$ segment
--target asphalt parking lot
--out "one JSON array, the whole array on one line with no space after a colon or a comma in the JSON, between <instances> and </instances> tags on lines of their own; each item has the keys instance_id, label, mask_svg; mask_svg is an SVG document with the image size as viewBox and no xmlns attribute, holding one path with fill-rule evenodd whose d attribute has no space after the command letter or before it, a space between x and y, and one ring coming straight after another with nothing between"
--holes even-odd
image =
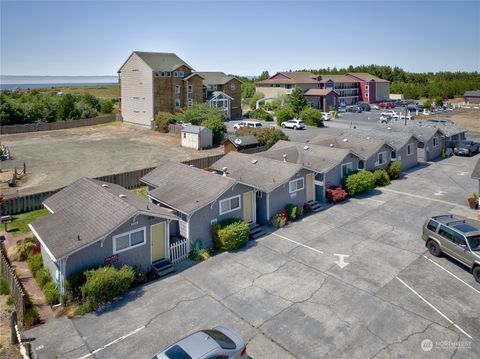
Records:
<instances>
[{"instance_id":1,"label":"asphalt parking lot","mask_svg":"<svg viewBox=\"0 0 480 359\"><path fill-rule=\"evenodd\" d=\"M444 257L438 258L429 255L420 236L422 225L427 216L442 213L460 213L473 216L477 213L465 207L467 195L478 189L478 183L462 173L471 171L477 158L450 158L423 166L387 187L334 206L249 243L247 247L235 252L220 254L205 262L191 266L165 279L152 282L133 292L102 311L71 320L64 317L25 332L40 358L148 358L169 344L196 330L217 325L226 325L238 331L247 342L249 355L256 358L480 358L480 286L463 266Z\"/></svg>"}]
</instances>

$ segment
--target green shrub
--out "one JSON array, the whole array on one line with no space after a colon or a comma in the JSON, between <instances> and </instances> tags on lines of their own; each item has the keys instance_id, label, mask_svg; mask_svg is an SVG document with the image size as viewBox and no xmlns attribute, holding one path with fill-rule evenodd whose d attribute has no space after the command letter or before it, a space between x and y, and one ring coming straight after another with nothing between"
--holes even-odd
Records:
<instances>
[{"instance_id":1,"label":"green shrub","mask_svg":"<svg viewBox=\"0 0 480 359\"><path fill-rule=\"evenodd\" d=\"M82 297L84 301L89 303L94 308L99 306L126 292L131 286L134 280L135 276L134 270L130 266L124 265L118 270L111 266L102 267L85 271L86 282L81 288Z\"/></svg>"},{"instance_id":2,"label":"green shrub","mask_svg":"<svg viewBox=\"0 0 480 359\"><path fill-rule=\"evenodd\" d=\"M35 277L37 272L42 268L43 268L43 262L41 253L37 253L29 257L27 261L28 265L28 266L33 277Z\"/></svg>"},{"instance_id":3,"label":"green shrub","mask_svg":"<svg viewBox=\"0 0 480 359\"><path fill-rule=\"evenodd\" d=\"M53 281L49 281L43 286L42 291L48 304L50 305L57 304L59 300L59 296L54 282Z\"/></svg>"},{"instance_id":4,"label":"green shrub","mask_svg":"<svg viewBox=\"0 0 480 359\"><path fill-rule=\"evenodd\" d=\"M147 273L142 271L137 267L133 266L132 268L134 272L134 279L132 285L132 287L134 287L145 283L147 279Z\"/></svg>"},{"instance_id":5,"label":"green shrub","mask_svg":"<svg viewBox=\"0 0 480 359\"><path fill-rule=\"evenodd\" d=\"M294 116L293 112L288 106L284 106L275 111L275 114L277 125L281 126L281 123L289 120L293 118Z\"/></svg>"},{"instance_id":6,"label":"green shrub","mask_svg":"<svg viewBox=\"0 0 480 359\"><path fill-rule=\"evenodd\" d=\"M219 144L222 140L227 129L222 119L216 118L211 118L202 122L201 125L205 127L210 129L212 131L213 143L215 144Z\"/></svg>"},{"instance_id":7,"label":"green shrub","mask_svg":"<svg viewBox=\"0 0 480 359\"><path fill-rule=\"evenodd\" d=\"M211 251L208 249L201 249L197 251L193 250L191 250L189 254L189 258L192 260L199 261L199 262L207 260L211 257Z\"/></svg>"},{"instance_id":8,"label":"green shrub","mask_svg":"<svg viewBox=\"0 0 480 359\"><path fill-rule=\"evenodd\" d=\"M386 170L382 169L378 169L380 170L375 170L373 173L375 180L375 186L386 186L390 184L390 178Z\"/></svg>"},{"instance_id":9,"label":"green shrub","mask_svg":"<svg viewBox=\"0 0 480 359\"><path fill-rule=\"evenodd\" d=\"M297 206L297 217L301 217L304 213L304 207L302 206Z\"/></svg>"},{"instance_id":10,"label":"green shrub","mask_svg":"<svg viewBox=\"0 0 480 359\"><path fill-rule=\"evenodd\" d=\"M67 295L67 300L69 300L80 301L82 296L81 292L81 288L86 282L86 278L84 270L83 272L79 272L75 273L68 278L64 283Z\"/></svg>"},{"instance_id":11,"label":"green shrub","mask_svg":"<svg viewBox=\"0 0 480 359\"><path fill-rule=\"evenodd\" d=\"M165 112L158 112L155 116L155 129L159 132L163 133L167 133L169 130L169 124L172 124L176 122L173 115L171 113Z\"/></svg>"},{"instance_id":12,"label":"green shrub","mask_svg":"<svg viewBox=\"0 0 480 359\"><path fill-rule=\"evenodd\" d=\"M39 251L39 245L37 241L33 238L29 237L26 238L18 242L16 246L16 254L19 260L22 261L26 260L29 256Z\"/></svg>"},{"instance_id":13,"label":"green shrub","mask_svg":"<svg viewBox=\"0 0 480 359\"><path fill-rule=\"evenodd\" d=\"M251 98L249 100L249 106L251 110L252 110L256 109L256 102L261 99L265 97L265 96L263 93L259 92L255 92Z\"/></svg>"},{"instance_id":14,"label":"green shrub","mask_svg":"<svg viewBox=\"0 0 480 359\"><path fill-rule=\"evenodd\" d=\"M391 161L387 167L387 172L391 180L392 179L398 179L400 175L401 169L401 161Z\"/></svg>"},{"instance_id":15,"label":"green shrub","mask_svg":"<svg viewBox=\"0 0 480 359\"><path fill-rule=\"evenodd\" d=\"M47 269L46 269L42 267L36 272L35 277L36 280L38 285L42 290L44 286L46 286L44 285L52 280L50 274Z\"/></svg>"},{"instance_id":16,"label":"green shrub","mask_svg":"<svg viewBox=\"0 0 480 359\"><path fill-rule=\"evenodd\" d=\"M101 112L107 114L108 114L112 113L113 109L113 105L112 101L108 100L101 102Z\"/></svg>"},{"instance_id":17,"label":"green shrub","mask_svg":"<svg viewBox=\"0 0 480 359\"><path fill-rule=\"evenodd\" d=\"M228 219L223 221L212 226L212 234L213 240L215 247L220 249L227 250L233 250L241 247L245 245L249 238L250 232L249 227L247 223L241 220L237 219Z\"/></svg>"},{"instance_id":18,"label":"green shrub","mask_svg":"<svg viewBox=\"0 0 480 359\"><path fill-rule=\"evenodd\" d=\"M0 294L3 295L8 295L10 293L9 288L8 282L2 277L0 277Z\"/></svg>"},{"instance_id":19,"label":"green shrub","mask_svg":"<svg viewBox=\"0 0 480 359\"><path fill-rule=\"evenodd\" d=\"M278 101L268 101L263 104L262 108L267 111L273 111L279 108L280 106L280 102Z\"/></svg>"},{"instance_id":20,"label":"green shrub","mask_svg":"<svg viewBox=\"0 0 480 359\"><path fill-rule=\"evenodd\" d=\"M257 109L259 110L254 110L250 111L249 116L250 119L254 119L268 121L273 121L273 118L271 114L262 109Z\"/></svg>"},{"instance_id":21,"label":"green shrub","mask_svg":"<svg viewBox=\"0 0 480 359\"><path fill-rule=\"evenodd\" d=\"M234 134L238 136L251 135L255 136L261 146L266 146L268 150L273 145L280 140L288 141L289 139L287 135L282 131L278 129L274 128L254 128L245 126L236 131Z\"/></svg>"},{"instance_id":22,"label":"green shrub","mask_svg":"<svg viewBox=\"0 0 480 359\"><path fill-rule=\"evenodd\" d=\"M33 326L39 322L40 318L39 314L37 310L34 306L30 304L26 309L24 313L24 325L28 327Z\"/></svg>"},{"instance_id":23,"label":"green shrub","mask_svg":"<svg viewBox=\"0 0 480 359\"><path fill-rule=\"evenodd\" d=\"M6 304L9 305L9 306L14 304L13 298L10 294L7 299L7 300Z\"/></svg>"},{"instance_id":24,"label":"green shrub","mask_svg":"<svg viewBox=\"0 0 480 359\"><path fill-rule=\"evenodd\" d=\"M321 118L321 113L319 110L309 107L305 107L300 113L300 117L306 125L312 126L319 127L323 126L323 122Z\"/></svg>"},{"instance_id":25,"label":"green shrub","mask_svg":"<svg viewBox=\"0 0 480 359\"><path fill-rule=\"evenodd\" d=\"M374 174L368 171L363 170L357 171L352 172L345 177L342 182L343 188L347 191L349 195L353 195L368 191L375 187L375 179Z\"/></svg>"},{"instance_id":26,"label":"green shrub","mask_svg":"<svg viewBox=\"0 0 480 359\"><path fill-rule=\"evenodd\" d=\"M281 211L274 215L271 219L271 223L274 227L279 228L284 227L286 224L288 220L288 214L286 210L281 210Z\"/></svg>"},{"instance_id":27,"label":"green shrub","mask_svg":"<svg viewBox=\"0 0 480 359\"><path fill-rule=\"evenodd\" d=\"M182 108L173 115L174 120L177 122L183 122L190 123L193 125L200 125L204 121L214 118L221 121L225 118L222 109L213 107L212 109L207 103L195 103L191 106Z\"/></svg>"}]
</instances>

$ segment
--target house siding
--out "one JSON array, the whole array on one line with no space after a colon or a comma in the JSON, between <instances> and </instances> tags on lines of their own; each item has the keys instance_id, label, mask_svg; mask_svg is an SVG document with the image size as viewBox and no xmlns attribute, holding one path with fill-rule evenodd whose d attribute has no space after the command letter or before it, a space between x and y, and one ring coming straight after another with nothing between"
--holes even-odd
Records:
<instances>
[{"instance_id":1,"label":"house siding","mask_svg":"<svg viewBox=\"0 0 480 359\"><path fill-rule=\"evenodd\" d=\"M379 102L380 101L385 101L389 100L390 94L390 83L388 82L376 82L375 93L376 91L375 97L375 101Z\"/></svg>"},{"instance_id":2,"label":"house siding","mask_svg":"<svg viewBox=\"0 0 480 359\"><path fill-rule=\"evenodd\" d=\"M41 253L43 262L43 266L49 271L52 278L53 279L57 278L56 277L56 273L59 269L56 262L55 263L47 252L43 245L41 247Z\"/></svg>"},{"instance_id":3,"label":"house siding","mask_svg":"<svg viewBox=\"0 0 480 359\"><path fill-rule=\"evenodd\" d=\"M221 87L221 91L233 98L231 102L230 120L238 119L242 117L241 100L241 82L234 78ZM234 85L234 89L232 91L231 85Z\"/></svg>"},{"instance_id":4,"label":"house siding","mask_svg":"<svg viewBox=\"0 0 480 359\"><path fill-rule=\"evenodd\" d=\"M196 239L202 239L207 247L212 247L213 245L211 234L211 221L215 219L219 222L229 218L236 218L244 220L244 208L243 193L253 191L253 188L242 184L237 184L228 190L211 205L206 206L196 212L191 216L189 221L190 229L190 233L189 238L192 244ZM235 196L240 195L240 202L241 204L240 209L221 215L220 214L219 201ZM251 208L255 211L254 207Z\"/></svg>"},{"instance_id":5,"label":"house siding","mask_svg":"<svg viewBox=\"0 0 480 359\"><path fill-rule=\"evenodd\" d=\"M400 155L401 166L402 170L405 170L413 167L417 165L418 163L418 156L417 151L418 141L412 138L407 144L397 151L396 152L397 156L397 160ZM407 147L409 143L412 147L412 151L411 155L407 155Z\"/></svg>"},{"instance_id":6,"label":"house siding","mask_svg":"<svg viewBox=\"0 0 480 359\"><path fill-rule=\"evenodd\" d=\"M113 248L113 237L120 234L145 227L146 244L118 253L118 261L111 263L118 268L124 265L134 266L143 271L149 271L151 264L151 253L150 226L154 224L160 223L165 221L165 219L141 215L137 216L137 225L131 225L133 217L105 238L102 245L102 241L98 241L81 250L70 255L67 260L66 265L66 273L64 273L66 278L77 272L85 270L92 267L104 264L107 257L114 255Z\"/></svg>"},{"instance_id":7,"label":"house siding","mask_svg":"<svg viewBox=\"0 0 480 359\"><path fill-rule=\"evenodd\" d=\"M383 145L377 152L365 161L365 169L368 170L385 169L388 165L388 164L391 160L391 154L392 148L386 145ZM378 159L378 154L381 152L386 152L386 158L385 162L381 165L379 166L375 166L375 162L376 163Z\"/></svg>"},{"instance_id":8,"label":"house siding","mask_svg":"<svg viewBox=\"0 0 480 359\"><path fill-rule=\"evenodd\" d=\"M128 60L122 68L120 74L120 82L121 112L123 121L133 123L150 128L152 124L153 115L152 90L153 83L152 78L152 70L135 52Z\"/></svg>"}]
</instances>

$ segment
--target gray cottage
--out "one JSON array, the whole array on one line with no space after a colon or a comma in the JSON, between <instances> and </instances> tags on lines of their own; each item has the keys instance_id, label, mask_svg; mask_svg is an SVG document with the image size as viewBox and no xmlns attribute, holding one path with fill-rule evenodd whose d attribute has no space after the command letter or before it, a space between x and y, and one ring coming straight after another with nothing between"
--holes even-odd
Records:
<instances>
[{"instance_id":1,"label":"gray cottage","mask_svg":"<svg viewBox=\"0 0 480 359\"><path fill-rule=\"evenodd\" d=\"M367 139L374 139L383 140L393 149L391 153L391 160L396 160L401 161L402 167L402 171L416 166L418 163L418 157L417 153L418 141L412 134L405 132L392 131L392 130L384 127L380 127L377 129L347 129L343 131L344 135Z\"/></svg>"},{"instance_id":2,"label":"gray cottage","mask_svg":"<svg viewBox=\"0 0 480 359\"><path fill-rule=\"evenodd\" d=\"M343 177L352 171L357 170L358 168L359 157L354 154L349 150L340 148L286 141L279 141L267 151L257 154L260 156L277 160L281 160L285 159L289 162L300 164L306 169L315 172L315 200L320 201L325 201L325 190L333 186L341 186Z\"/></svg>"},{"instance_id":3,"label":"gray cottage","mask_svg":"<svg viewBox=\"0 0 480 359\"><path fill-rule=\"evenodd\" d=\"M178 219L178 226L170 229L172 234L188 239L189 249L197 239L202 240L207 247L212 247L211 226L216 223L228 218L237 218L249 222L256 222L255 201L253 188L234 179L203 170L173 161L166 161L141 179L149 188L149 196L153 203L173 210Z\"/></svg>"},{"instance_id":4,"label":"gray cottage","mask_svg":"<svg viewBox=\"0 0 480 359\"><path fill-rule=\"evenodd\" d=\"M322 136L318 136L310 140L309 144L313 144L332 147L335 148L341 148L349 150L359 158L358 165L359 170L363 169L368 170L385 169L392 159L391 154L394 149L383 140L375 139L357 138L353 136L340 135L326 138Z\"/></svg>"},{"instance_id":5,"label":"gray cottage","mask_svg":"<svg viewBox=\"0 0 480 359\"><path fill-rule=\"evenodd\" d=\"M267 224L272 216L281 210L289 203L302 206L306 203L315 199L314 182L314 172L303 168L303 166L299 164L290 163L285 160L280 161L256 155L245 154L236 152L230 152L213 164L211 168L223 174L255 189L255 197L254 201L256 208L256 221L261 224Z\"/></svg>"},{"instance_id":6,"label":"gray cottage","mask_svg":"<svg viewBox=\"0 0 480 359\"><path fill-rule=\"evenodd\" d=\"M44 266L48 269L51 275L59 284L63 293L63 281L73 274L95 266L111 264L117 267L125 264L134 266L143 271L149 271L154 263L169 257L169 229L171 221L176 221L176 217L167 210L154 205L120 186L85 178L81 178L45 200L43 204L51 213L30 223L29 227L40 243Z\"/></svg>"}]
</instances>

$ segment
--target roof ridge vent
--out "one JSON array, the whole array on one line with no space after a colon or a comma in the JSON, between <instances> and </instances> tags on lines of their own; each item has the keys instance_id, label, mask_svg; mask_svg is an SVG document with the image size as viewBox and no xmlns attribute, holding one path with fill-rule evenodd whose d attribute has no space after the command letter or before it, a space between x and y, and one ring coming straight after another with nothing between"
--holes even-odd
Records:
<instances>
[{"instance_id":1,"label":"roof ridge vent","mask_svg":"<svg viewBox=\"0 0 480 359\"><path fill-rule=\"evenodd\" d=\"M101 185L103 188L109 188L108 184L105 183Z\"/></svg>"},{"instance_id":2,"label":"roof ridge vent","mask_svg":"<svg viewBox=\"0 0 480 359\"><path fill-rule=\"evenodd\" d=\"M126 198L128 197L124 194L120 194L119 197L122 198Z\"/></svg>"}]
</instances>

